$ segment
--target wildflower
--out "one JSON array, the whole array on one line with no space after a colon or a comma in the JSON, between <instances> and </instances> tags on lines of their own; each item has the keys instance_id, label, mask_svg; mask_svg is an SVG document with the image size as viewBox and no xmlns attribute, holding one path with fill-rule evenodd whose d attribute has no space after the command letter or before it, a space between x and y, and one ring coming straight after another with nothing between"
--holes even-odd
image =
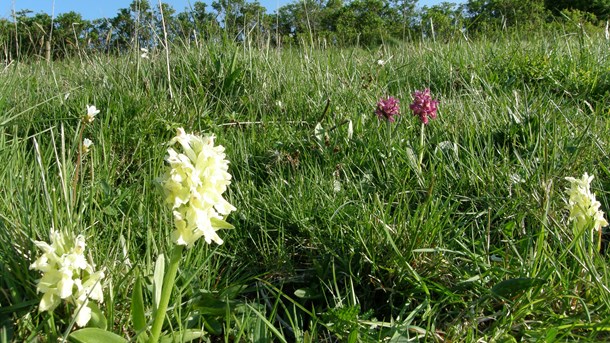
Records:
<instances>
[{"instance_id":1,"label":"wildflower","mask_svg":"<svg viewBox=\"0 0 610 343\"><path fill-rule=\"evenodd\" d=\"M75 321L78 326L85 326L91 318L91 308L87 305L90 299L103 303L103 294L101 280L105 276L102 271L95 272L93 266L84 257L85 240L82 235L75 237L67 233L51 230L50 236L51 244L39 241L34 241L35 245L44 252L35 262L31 264L29 268L42 272L42 277L37 282L37 292L44 293L39 306L39 312L46 311L53 311L63 300L75 306Z\"/></svg>"},{"instance_id":2,"label":"wildflower","mask_svg":"<svg viewBox=\"0 0 610 343\"><path fill-rule=\"evenodd\" d=\"M93 143L90 139L86 138L83 140L82 147L82 153L84 154L88 153L90 149L93 144Z\"/></svg>"},{"instance_id":3,"label":"wildflower","mask_svg":"<svg viewBox=\"0 0 610 343\"><path fill-rule=\"evenodd\" d=\"M140 51L142 52L141 57L141 58L146 59L148 59L149 58L148 53L149 53L148 49L144 48L141 48Z\"/></svg>"},{"instance_id":4,"label":"wildflower","mask_svg":"<svg viewBox=\"0 0 610 343\"><path fill-rule=\"evenodd\" d=\"M590 184L594 177L585 173L580 180L572 177L566 177L565 179L570 182L570 186L567 190L569 197L567 207L570 211L569 219L575 223L575 229L579 232L586 232L583 230L595 230L599 231L603 227L609 224L604 217L604 212L599 209L601 205L596 199L595 194L590 191Z\"/></svg>"},{"instance_id":5,"label":"wildflower","mask_svg":"<svg viewBox=\"0 0 610 343\"><path fill-rule=\"evenodd\" d=\"M208 245L213 241L218 244L222 244L223 240L216 234L217 229L232 227L224 221L224 217L236 209L222 197L230 182L231 176L228 172L229 161L225 160L224 147L220 145L214 146L214 135L203 137L187 133L180 127L177 136L169 142L170 146L179 143L182 152L177 151L170 147L166 157L169 167L167 171L160 181L166 197L166 201L171 207L173 211L175 229L172 234L172 239L176 244L191 247L196 240L203 236Z\"/></svg>"},{"instance_id":6,"label":"wildflower","mask_svg":"<svg viewBox=\"0 0 610 343\"><path fill-rule=\"evenodd\" d=\"M414 115L419 116L423 124L428 124L429 119L435 119L437 115L437 110L438 100L431 99L430 90L426 89L423 91L415 91L413 94L414 100L410 107Z\"/></svg>"},{"instance_id":7,"label":"wildflower","mask_svg":"<svg viewBox=\"0 0 610 343\"><path fill-rule=\"evenodd\" d=\"M347 139L350 140L352 139L353 135L353 124L351 120L348 121L347 134Z\"/></svg>"},{"instance_id":8,"label":"wildflower","mask_svg":"<svg viewBox=\"0 0 610 343\"><path fill-rule=\"evenodd\" d=\"M93 105L89 106L88 104L87 106L87 114L84 116L83 121L85 123L91 123L94 121L95 117L100 111Z\"/></svg>"},{"instance_id":9,"label":"wildflower","mask_svg":"<svg viewBox=\"0 0 610 343\"><path fill-rule=\"evenodd\" d=\"M396 98L390 96L385 99L381 98L377 104L377 108L375 112L379 119L385 119L389 122L394 122L395 120L394 116L400 115L399 102Z\"/></svg>"},{"instance_id":10,"label":"wildflower","mask_svg":"<svg viewBox=\"0 0 610 343\"><path fill-rule=\"evenodd\" d=\"M380 60L377 60L377 65L380 66L384 66L386 63L387 62L382 59L378 59Z\"/></svg>"}]
</instances>

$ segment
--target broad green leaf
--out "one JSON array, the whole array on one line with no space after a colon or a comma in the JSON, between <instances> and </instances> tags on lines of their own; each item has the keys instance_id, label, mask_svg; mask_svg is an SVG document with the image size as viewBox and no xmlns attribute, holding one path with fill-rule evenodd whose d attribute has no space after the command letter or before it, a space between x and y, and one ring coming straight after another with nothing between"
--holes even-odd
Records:
<instances>
[{"instance_id":1,"label":"broad green leaf","mask_svg":"<svg viewBox=\"0 0 610 343\"><path fill-rule=\"evenodd\" d=\"M225 297L229 299L233 299L240 295L244 290L248 288L248 285L236 284L223 289L219 297L220 298L225 299Z\"/></svg>"},{"instance_id":2,"label":"broad green leaf","mask_svg":"<svg viewBox=\"0 0 610 343\"><path fill-rule=\"evenodd\" d=\"M215 319L210 317L202 316L201 318L204 322L204 326L206 330L212 334L216 335L220 335L222 332L222 323Z\"/></svg>"},{"instance_id":3,"label":"broad green leaf","mask_svg":"<svg viewBox=\"0 0 610 343\"><path fill-rule=\"evenodd\" d=\"M101 180L100 183L101 188L105 196L111 196L113 192L112 193L112 189L109 184L106 180Z\"/></svg>"},{"instance_id":4,"label":"broad green leaf","mask_svg":"<svg viewBox=\"0 0 610 343\"><path fill-rule=\"evenodd\" d=\"M140 276L137 276L133 291L131 302L131 317L134 329L137 333L146 329L146 324L145 311L143 297L141 280Z\"/></svg>"},{"instance_id":5,"label":"broad green leaf","mask_svg":"<svg viewBox=\"0 0 610 343\"><path fill-rule=\"evenodd\" d=\"M234 229L234 226L223 220L216 218L210 218L211 225L214 227L222 229Z\"/></svg>"},{"instance_id":6,"label":"broad green leaf","mask_svg":"<svg viewBox=\"0 0 610 343\"><path fill-rule=\"evenodd\" d=\"M278 342L283 342L287 343L286 339L285 339L283 334L278 331L274 324L269 321L264 315L253 307L249 305L247 305L259 318L265 325L276 337Z\"/></svg>"},{"instance_id":7,"label":"broad green leaf","mask_svg":"<svg viewBox=\"0 0 610 343\"><path fill-rule=\"evenodd\" d=\"M493 286L491 290L492 294L505 299L514 297L519 295L528 290L537 286L543 285L546 281L542 279L534 278L526 278L514 278L502 281L497 284Z\"/></svg>"},{"instance_id":8,"label":"broad green leaf","mask_svg":"<svg viewBox=\"0 0 610 343\"><path fill-rule=\"evenodd\" d=\"M517 341L512 335L506 334L498 338L497 342L500 343L517 343ZM545 342L547 342L546 340Z\"/></svg>"},{"instance_id":9,"label":"broad green leaf","mask_svg":"<svg viewBox=\"0 0 610 343\"><path fill-rule=\"evenodd\" d=\"M106 318L99 307L95 302L90 301L87 305L91 310L91 318L88 324L89 327L93 327L105 330L107 329L107 322Z\"/></svg>"},{"instance_id":10,"label":"broad green leaf","mask_svg":"<svg viewBox=\"0 0 610 343\"><path fill-rule=\"evenodd\" d=\"M205 335L205 331L197 330L183 330L185 331L178 332L161 337L160 340L161 343L178 343L189 342L196 339L203 337Z\"/></svg>"},{"instance_id":11,"label":"broad green leaf","mask_svg":"<svg viewBox=\"0 0 610 343\"><path fill-rule=\"evenodd\" d=\"M165 263L163 254L160 254L155 264L154 274L153 279L153 300L154 310L157 311L159 303L161 298L161 294L163 285Z\"/></svg>"},{"instance_id":12,"label":"broad green leaf","mask_svg":"<svg viewBox=\"0 0 610 343\"><path fill-rule=\"evenodd\" d=\"M544 341L547 342L551 343L556 341L556 338L559 332L560 331L556 328L550 328L546 333L546 335Z\"/></svg>"},{"instance_id":13,"label":"broad green leaf","mask_svg":"<svg viewBox=\"0 0 610 343\"><path fill-rule=\"evenodd\" d=\"M295 289L294 295L299 298L304 299L313 299L320 298L322 295L318 292L315 291L311 288L301 288L296 290Z\"/></svg>"},{"instance_id":14,"label":"broad green leaf","mask_svg":"<svg viewBox=\"0 0 610 343\"><path fill-rule=\"evenodd\" d=\"M197 296L197 300L193 304L194 308L198 310L200 314L204 315L225 316L227 311L230 310L230 304L224 301L220 300L212 294L208 293L203 293Z\"/></svg>"},{"instance_id":15,"label":"broad green leaf","mask_svg":"<svg viewBox=\"0 0 610 343\"><path fill-rule=\"evenodd\" d=\"M482 278L481 277L480 275L475 275L465 280L459 281L459 284L466 283L468 283L478 281Z\"/></svg>"},{"instance_id":16,"label":"broad green leaf","mask_svg":"<svg viewBox=\"0 0 610 343\"><path fill-rule=\"evenodd\" d=\"M357 328L356 328L348 335L347 342L350 343L354 343L358 342L359 333Z\"/></svg>"},{"instance_id":17,"label":"broad green leaf","mask_svg":"<svg viewBox=\"0 0 610 343\"><path fill-rule=\"evenodd\" d=\"M72 332L68 337L69 341L76 343L125 343L129 341L120 336L108 331L97 328L85 328Z\"/></svg>"}]
</instances>

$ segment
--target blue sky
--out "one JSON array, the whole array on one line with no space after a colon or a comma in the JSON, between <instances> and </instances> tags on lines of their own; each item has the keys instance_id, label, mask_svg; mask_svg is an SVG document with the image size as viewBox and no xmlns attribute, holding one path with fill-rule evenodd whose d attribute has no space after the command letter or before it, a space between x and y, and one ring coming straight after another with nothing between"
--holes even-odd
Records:
<instances>
[{"instance_id":1,"label":"blue sky","mask_svg":"<svg viewBox=\"0 0 610 343\"><path fill-rule=\"evenodd\" d=\"M12 0L0 0L0 16L7 18L11 16L12 10L18 11L24 9L28 9L34 11L34 13L43 12L56 15L62 13L73 11L80 13L86 19L107 18L114 17L117 13L119 8L126 8L131 2L131 0L124 1L112 0ZM260 3L270 12L286 4L295 0L259 0ZM197 0L165 0L165 2L171 5L177 12L182 12L193 3ZM429 6L440 3L444 1L458 3L465 2L462 0L419 0L418 6ZM159 0L149 0L151 4L157 4ZM210 4L213 0L202 1Z\"/></svg>"}]
</instances>

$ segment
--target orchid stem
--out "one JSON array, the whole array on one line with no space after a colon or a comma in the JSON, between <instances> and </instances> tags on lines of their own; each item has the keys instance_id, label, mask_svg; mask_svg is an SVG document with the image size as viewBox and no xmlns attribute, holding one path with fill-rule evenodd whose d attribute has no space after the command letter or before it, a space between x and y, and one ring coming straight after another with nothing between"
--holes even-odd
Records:
<instances>
[{"instance_id":1,"label":"orchid stem","mask_svg":"<svg viewBox=\"0 0 610 343\"><path fill-rule=\"evenodd\" d=\"M168 269L164 277L159 305L158 309L155 311L153 325L152 323L150 342L155 343L159 341L160 336L169 302L174 285L179 263L181 259L184 246L175 244L171 257Z\"/></svg>"},{"instance_id":2,"label":"orchid stem","mask_svg":"<svg viewBox=\"0 0 610 343\"><path fill-rule=\"evenodd\" d=\"M425 129L425 125L422 121L420 135L419 154L418 167L418 171L421 176L422 173L422 167L424 151L424 147Z\"/></svg>"}]
</instances>

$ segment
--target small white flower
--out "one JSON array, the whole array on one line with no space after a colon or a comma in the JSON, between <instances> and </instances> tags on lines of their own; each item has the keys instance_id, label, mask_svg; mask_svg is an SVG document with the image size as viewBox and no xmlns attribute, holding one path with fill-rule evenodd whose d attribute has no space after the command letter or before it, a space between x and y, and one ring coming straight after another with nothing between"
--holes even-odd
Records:
<instances>
[{"instance_id":1,"label":"small white flower","mask_svg":"<svg viewBox=\"0 0 610 343\"><path fill-rule=\"evenodd\" d=\"M100 112L96 107L97 106L91 105L92 106L87 105L87 114L84 116L83 121L86 123L92 123L94 120L96 115Z\"/></svg>"},{"instance_id":2,"label":"small white flower","mask_svg":"<svg viewBox=\"0 0 610 343\"><path fill-rule=\"evenodd\" d=\"M93 143L90 139L86 138L83 140L82 149L82 153L85 154L89 152L91 147L93 144Z\"/></svg>"},{"instance_id":3,"label":"small white flower","mask_svg":"<svg viewBox=\"0 0 610 343\"><path fill-rule=\"evenodd\" d=\"M326 132L321 123L322 122L318 122L315 127L314 130L314 134L318 142L322 147L325 143Z\"/></svg>"},{"instance_id":4,"label":"small white flower","mask_svg":"<svg viewBox=\"0 0 610 343\"><path fill-rule=\"evenodd\" d=\"M378 60L377 61L377 65L380 66L384 66L386 63L387 62L381 59L380 59Z\"/></svg>"},{"instance_id":5,"label":"small white flower","mask_svg":"<svg viewBox=\"0 0 610 343\"><path fill-rule=\"evenodd\" d=\"M149 58L148 53L149 53L148 49L144 48L141 48L140 51L142 52L141 57L141 58L146 59L148 59Z\"/></svg>"},{"instance_id":6,"label":"small white flower","mask_svg":"<svg viewBox=\"0 0 610 343\"><path fill-rule=\"evenodd\" d=\"M335 178L333 181L333 191L334 193L338 193L342 190L342 186L340 181L339 180Z\"/></svg>"}]
</instances>

